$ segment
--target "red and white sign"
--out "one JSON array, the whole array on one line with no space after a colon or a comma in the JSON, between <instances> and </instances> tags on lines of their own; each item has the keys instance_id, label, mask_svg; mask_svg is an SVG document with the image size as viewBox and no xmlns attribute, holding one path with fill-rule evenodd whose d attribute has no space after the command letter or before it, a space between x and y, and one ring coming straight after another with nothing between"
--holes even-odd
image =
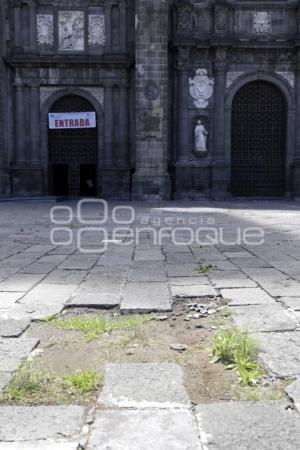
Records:
<instances>
[{"instance_id":1,"label":"red and white sign","mask_svg":"<svg viewBox=\"0 0 300 450\"><path fill-rule=\"evenodd\" d=\"M96 112L75 112L73 113L49 113L49 129L70 129L91 128L96 128Z\"/></svg>"}]
</instances>

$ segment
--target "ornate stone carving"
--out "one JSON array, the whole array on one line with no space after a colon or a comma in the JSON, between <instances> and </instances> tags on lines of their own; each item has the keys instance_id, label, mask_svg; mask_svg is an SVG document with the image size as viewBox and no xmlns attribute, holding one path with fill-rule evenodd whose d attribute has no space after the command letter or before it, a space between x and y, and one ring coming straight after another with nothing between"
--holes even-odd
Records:
<instances>
[{"instance_id":1,"label":"ornate stone carving","mask_svg":"<svg viewBox=\"0 0 300 450\"><path fill-rule=\"evenodd\" d=\"M40 106L42 107L45 102L54 94L64 89L69 89L69 87L67 86L59 86L61 87L54 86L51 86L47 87L41 87L40 92ZM95 97L102 107L104 107L104 88L100 87L89 87L83 86L85 87L79 87L80 90L85 91L89 93L94 97Z\"/></svg>"},{"instance_id":2,"label":"ornate stone carving","mask_svg":"<svg viewBox=\"0 0 300 450\"><path fill-rule=\"evenodd\" d=\"M90 14L89 17L88 41L88 46L97 46L104 47L106 39L105 26L105 16L102 14Z\"/></svg>"},{"instance_id":3,"label":"ornate stone carving","mask_svg":"<svg viewBox=\"0 0 300 450\"><path fill-rule=\"evenodd\" d=\"M235 80L244 74L244 72L240 71L232 71L227 73L226 86L228 88L232 85Z\"/></svg>"},{"instance_id":4,"label":"ornate stone carving","mask_svg":"<svg viewBox=\"0 0 300 450\"><path fill-rule=\"evenodd\" d=\"M54 19L52 14L38 14L37 17L37 39L38 45L45 45L52 46L54 43Z\"/></svg>"},{"instance_id":5,"label":"ornate stone carving","mask_svg":"<svg viewBox=\"0 0 300 450\"><path fill-rule=\"evenodd\" d=\"M208 132L206 128L203 124L201 120L199 119L196 124L194 131L194 149L195 153L200 154L207 153Z\"/></svg>"},{"instance_id":6,"label":"ornate stone carving","mask_svg":"<svg viewBox=\"0 0 300 450\"><path fill-rule=\"evenodd\" d=\"M293 89L295 86L295 74L292 72L287 72L289 71L281 72L280 71L276 72L278 75L286 79Z\"/></svg>"},{"instance_id":7,"label":"ornate stone carving","mask_svg":"<svg viewBox=\"0 0 300 450\"><path fill-rule=\"evenodd\" d=\"M80 51L84 50L84 11L59 11L59 49L69 51Z\"/></svg>"},{"instance_id":8,"label":"ornate stone carving","mask_svg":"<svg viewBox=\"0 0 300 450\"><path fill-rule=\"evenodd\" d=\"M216 7L215 10L215 30L218 32L226 31L228 27L228 9L223 7Z\"/></svg>"},{"instance_id":9,"label":"ornate stone carving","mask_svg":"<svg viewBox=\"0 0 300 450\"><path fill-rule=\"evenodd\" d=\"M180 5L177 6L177 30L179 33L192 31L194 26L193 8L191 4L187 3Z\"/></svg>"},{"instance_id":10,"label":"ornate stone carving","mask_svg":"<svg viewBox=\"0 0 300 450\"><path fill-rule=\"evenodd\" d=\"M264 11L256 11L254 12L253 13L253 30L257 33L268 33L272 31L272 17L270 12Z\"/></svg>"},{"instance_id":11,"label":"ornate stone carving","mask_svg":"<svg viewBox=\"0 0 300 450\"><path fill-rule=\"evenodd\" d=\"M198 69L194 78L189 78L190 94L194 100L194 105L199 109L208 107L208 102L209 98L213 95L214 85L214 80L208 78L207 71L206 69Z\"/></svg>"}]
</instances>

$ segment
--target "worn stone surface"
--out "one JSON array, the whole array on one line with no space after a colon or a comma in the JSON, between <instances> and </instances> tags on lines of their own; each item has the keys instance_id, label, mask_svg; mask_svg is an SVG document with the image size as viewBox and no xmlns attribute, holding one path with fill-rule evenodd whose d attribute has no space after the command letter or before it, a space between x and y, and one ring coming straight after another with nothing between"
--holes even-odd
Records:
<instances>
[{"instance_id":1,"label":"worn stone surface","mask_svg":"<svg viewBox=\"0 0 300 450\"><path fill-rule=\"evenodd\" d=\"M286 387L286 391L288 395L293 401L298 412L300 413L300 378L294 382Z\"/></svg>"},{"instance_id":2,"label":"worn stone surface","mask_svg":"<svg viewBox=\"0 0 300 450\"><path fill-rule=\"evenodd\" d=\"M212 286L208 285L204 285L198 284L200 285L182 286L177 286L171 285L171 290L172 296L173 298L177 298L208 297L208 296L215 297L217 294L217 292Z\"/></svg>"},{"instance_id":3,"label":"worn stone surface","mask_svg":"<svg viewBox=\"0 0 300 450\"><path fill-rule=\"evenodd\" d=\"M89 444L89 450L121 449L124 450L149 450L153 449L162 450L199 450L200 447L197 434L197 430L194 418L189 411L175 410L127 410L105 411L97 411L95 423L92 426Z\"/></svg>"},{"instance_id":4,"label":"worn stone surface","mask_svg":"<svg viewBox=\"0 0 300 450\"><path fill-rule=\"evenodd\" d=\"M261 333L257 335L257 337L261 345L261 351L260 356L268 371L278 376L285 377L293 377L296 375L300 376L300 334L299 330L294 332L274 333Z\"/></svg>"},{"instance_id":5,"label":"worn stone surface","mask_svg":"<svg viewBox=\"0 0 300 450\"><path fill-rule=\"evenodd\" d=\"M0 406L0 440L5 442L10 441L31 441L49 439L60 440L63 438L67 439L73 437L79 433L84 421L84 408L80 406L75 406L69 405L67 406L37 406L33 407L27 406Z\"/></svg>"},{"instance_id":6,"label":"worn stone surface","mask_svg":"<svg viewBox=\"0 0 300 450\"><path fill-rule=\"evenodd\" d=\"M102 308L118 306L120 303L120 295L111 294L107 293L88 293L90 292L84 293L84 292L74 296L69 300L67 304L68 306L91 307L102 307Z\"/></svg>"},{"instance_id":7,"label":"worn stone surface","mask_svg":"<svg viewBox=\"0 0 300 450\"><path fill-rule=\"evenodd\" d=\"M171 301L167 283L159 282L128 282L125 287L123 293L123 298L121 302L121 311L126 312L139 312L162 311L167 311L171 309Z\"/></svg>"},{"instance_id":8,"label":"worn stone surface","mask_svg":"<svg viewBox=\"0 0 300 450\"><path fill-rule=\"evenodd\" d=\"M0 450L78 450L78 442L62 442L51 440L41 440L37 441L13 442L0 442Z\"/></svg>"},{"instance_id":9,"label":"worn stone surface","mask_svg":"<svg viewBox=\"0 0 300 450\"><path fill-rule=\"evenodd\" d=\"M1 319L0 317L0 336L3 337L18 337L28 328L30 324L30 320L28 319L19 320L11 319Z\"/></svg>"},{"instance_id":10,"label":"worn stone surface","mask_svg":"<svg viewBox=\"0 0 300 450\"><path fill-rule=\"evenodd\" d=\"M0 292L0 310L3 309L7 309L11 307L24 295L23 293L7 292Z\"/></svg>"},{"instance_id":11,"label":"worn stone surface","mask_svg":"<svg viewBox=\"0 0 300 450\"><path fill-rule=\"evenodd\" d=\"M38 339L22 337L18 339L12 338L0 338L0 372L11 372L17 370L20 364L39 343Z\"/></svg>"},{"instance_id":12,"label":"worn stone surface","mask_svg":"<svg viewBox=\"0 0 300 450\"><path fill-rule=\"evenodd\" d=\"M231 300L229 304L232 306L251 305L268 304L275 305L274 299L260 288L239 288L237 289L222 289L221 294L223 298Z\"/></svg>"},{"instance_id":13,"label":"worn stone surface","mask_svg":"<svg viewBox=\"0 0 300 450\"><path fill-rule=\"evenodd\" d=\"M106 406L145 408L152 408L157 407L161 408L180 407L185 407L189 405L188 397L185 389L183 385L183 374L181 368L174 364L152 364L109 364L106 366L104 387L98 401Z\"/></svg>"},{"instance_id":14,"label":"worn stone surface","mask_svg":"<svg viewBox=\"0 0 300 450\"><path fill-rule=\"evenodd\" d=\"M295 311L300 311L300 297L281 297L280 296L279 301L284 303L286 307L287 307Z\"/></svg>"},{"instance_id":15,"label":"worn stone surface","mask_svg":"<svg viewBox=\"0 0 300 450\"><path fill-rule=\"evenodd\" d=\"M208 275L213 284L218 288L246 288L257 287L256 283L245 275L237 271L215 271Z\"/></svg>"},{"instance_id":16,"label":"worn stone surface","mask_svg":"<svg viewBox=\"0 0 300 450\"><path fill-rule=\"evenodd\" d=\"M253 305L236 307L232 307L233 313L232 317L236 325L244 330L260 332L281 331L286 331L293 330L297 327L297 323L294 317L274 302L274 304Z\"/></svg>"},{"instance_id":17,"label":"worn stone surface","mask_svg":"<svg viewBox=\"0 0 300 450\"><path fill-rule=\"evenodd\" d=\"M198 406L196 410L199 427L200 439L204 447L213 450L239 450L276 449L295 450L299 448L300 436L300 418L296 411L286 410L287 402L274 401L262 402L257 402L230 402L216 403Z\"/></svg>"},{"instance_id":18,"label":"worn stone surface","mask_svg":"<svg viewBox=\"0 0 300 450\"><path fill-rule=\"evenodd\" d=\"M43 274L16 274L0 284L0 291L5 292L25 292L27 291L35 285L39 283L44 276Z\"/></svg>"}]
</instances>

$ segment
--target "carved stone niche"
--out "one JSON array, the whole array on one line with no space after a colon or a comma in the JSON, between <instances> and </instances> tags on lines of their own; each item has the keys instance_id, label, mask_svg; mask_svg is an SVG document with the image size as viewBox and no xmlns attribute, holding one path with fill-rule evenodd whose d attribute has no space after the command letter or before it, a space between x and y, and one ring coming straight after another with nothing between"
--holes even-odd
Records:
<instances>
[{"instance_id":1,"label":"carved stone niche","mask_svg":"<svg viewBox=\"0 0 300 450\"><path fill-rule=\"evenodd\" d=\"M220 5L215 7L215 32L226 32L228 29L229 17L229 13L228 8L224 5Z\"/></svg>"},{"instance_id":2,"label":"carved stone niche","mask_svg":"<svg viewBox=\"0 0 300 450\"><path fill-rule=\"evenodd\" d=\"M179 0L176 5L176 14L177 32L180 33L184 33L193 31L194 27L193 5L190 2L186 1Z\"/></svg>"},{"instance_id":3,"label":"carved stone niche","mask_svg":"<svg viewBox=\"0 0 300 450\"><path fill-rule=\"evenodd\" d=\"M36 20L37 26L37 42L39 46L53 46L54 42L54 18L52 14L37 14Z\"/></svg>"},{"instance_id":4,"label":"carved stone niche","mask_svg":"<svg viewBox=\"0 0 300 450\"><path fill-rule=\"evenodd\" d=\"M193 120L192 127L192 151L194 156L198 158L205 157L209 152L210 130L209 120L207 116L202 115L197 117Z\"/></svg>"}]
</instances>

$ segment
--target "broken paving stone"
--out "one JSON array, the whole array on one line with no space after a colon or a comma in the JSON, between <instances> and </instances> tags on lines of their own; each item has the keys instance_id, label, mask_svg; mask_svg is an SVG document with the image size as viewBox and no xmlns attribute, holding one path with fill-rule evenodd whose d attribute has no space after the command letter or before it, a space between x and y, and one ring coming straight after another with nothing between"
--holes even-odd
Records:
<instances>
[{"instance_id":1,"label":"broken paving stone","mask_svg":"<svg viewBox=\"0 0 300 450\"><path fill-rule=\"evenodd\" d=\"M193 285L189 286L171 286L171 291L173 299L174 298L183 298L204 297L215 297L217 294L217 292L212 286L208 285Z\"/></svg>"},{"instance_id":2,"label":"broken paving stone","mask_svg":"<svg viewBox=\"0 0 300 450\"><path fill-rule=\"evenodd\" d=\"M237 288L235 289L222 289L221 292L222 297L229 300L229 305L232 306L253 305L266 304L274 304L274 299L264 291L259 288Z\"/></svg>"},{"instance_id":3,"label":"broken paving stone","mask_svg":"<svg viewBox=\"0 0 300 450\"><path fill-rule=\"evenodd\" d=\"M23 319L19 320L15 319L2 319L4 318L0 319L0 335L1 337L10 338L17 338L22 335L24 331L28 328L30 324L30 320L28 319Z\"/></svg>"},{"instance_id":4,"label":"broken paving stone","mask_svg":"<svg viewBox=\"0 0 300 450\"><path fill-rule=\"evenodd\" d=\"M80 293L71 298L68 302L67 307L96 307L109 308L120 305L120 295L118 295L107 293L90 293Z\"/></svg>"},{"instance_id":5,"label":"broken paving stone","mask_svg":"<svg viewBox=\"0 0 300 450\"><path fill-rule=\"evenodd\" d=\"M23 336L17 339L13 338L0 338L0 371L7 372L11 372L16 371L21 363L39 343L39 339L29 338L24 338Z\"/></svg>"},{"instance_id":6,"label":"broken paving stone","mask_svg":"<svg viewBox=\"0 0 300 450\"><path fill-rule=\"evenodd\" d=\"M278 299L280 300L279 301L284 303L286 307L287 307L295 311L300 311L300 297L282 297Z\"/></svg>"},{"instance_id":7,"label":"broken paving stone","mask_svg":"<svg viewBox=\"0 0 300 450\"><path fill-rule=\"evenodd\" d=\"M186 351L187 349L188 351L188 346L181 344L170 344L170 348L175 351L177 351L181 353Z\"/></svg>"},{"instance_id":8,"label":"broken paving stone","mask_svg":"<svg viewBox=\"0 0 300 450\"><path fill-rule=\"evenodd\" d=\"M124 313L138 313L158 311L171 311L171 301L167 283L159 282L128 282L125 287L123 293L123 299L121 303L121 311Z\"/></svg>"},{"instance_id":9,"label":"broken paving stone","mask_svg":"<svg viewBox=\"0 0 300 450\"><path fill-rule=\"evenodd\" d=\"M300 378L288 386L286 388L286 392L288 395L293 401L298 412L300 413Z\"/></svg>"},{"instance_id":10,"label":"broken paving stone","mask_svg":"<svg viewBox=\"0 0 300 450\"><path fill-rule=\"evenodd\" d=\"M155 316L154 319L154 320L159 321L165 321L169 319L169 316L167 315L157 315L159 316Z\"/></svg>"},{"instance_id":11,"label":"broken paving stone","mask_svg":"<svg viewBox=\"0 0 300 450\"><path fill-rule=\"evenodd\" d=\"M19 442L19 441L38 440L70 438L80 433L84 420L84 407L69 405L67 406L37 406L33 407L25 406L0 406L0 420L1 424L0 431L0 442L12 441Z\"/></svg>"}]
</instances>

